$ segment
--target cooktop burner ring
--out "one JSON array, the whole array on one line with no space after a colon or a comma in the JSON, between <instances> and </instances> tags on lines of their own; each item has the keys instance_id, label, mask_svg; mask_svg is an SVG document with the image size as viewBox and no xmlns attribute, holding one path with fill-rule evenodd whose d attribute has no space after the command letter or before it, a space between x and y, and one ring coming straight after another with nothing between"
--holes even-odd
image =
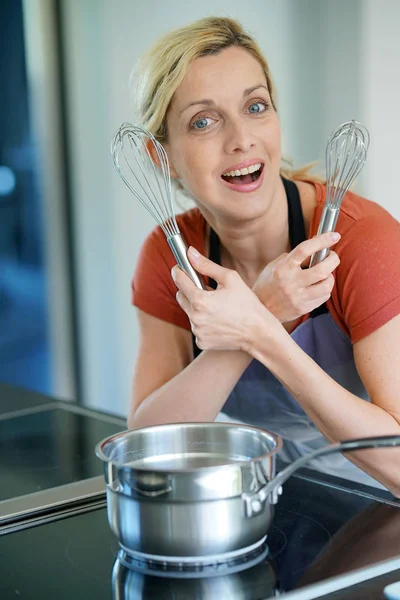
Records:
<instances>
[{"instance_id":1,"label":"cooktop burner ring","mask_svg":"<svg viewBox=\"0 0 400 600\"><path fill-rule=\"evenodd\" d=\"M187 557L169 557L157 555L152 555L129 550L121 544L117 559L127 568L146 574L163 577L175 577L179 578L192 577L201 577L234 573L252 567L265 559L269 553L265 535L261 540L250 546L231 552L216 555Z\"/></svg>"}]
</instances>

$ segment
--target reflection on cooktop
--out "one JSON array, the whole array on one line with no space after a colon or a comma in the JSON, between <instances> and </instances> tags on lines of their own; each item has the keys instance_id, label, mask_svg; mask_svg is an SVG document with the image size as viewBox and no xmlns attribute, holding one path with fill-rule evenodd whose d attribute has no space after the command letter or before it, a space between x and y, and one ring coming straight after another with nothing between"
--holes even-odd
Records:
<instances>
[{"instance_id":1,"label":"reflection on cooktop","mask_svg":"<svg viewBox=\"0 0 400 600\"><path fill-rule=\"evenodd\" d=\"M245 568L224 569L222 575L211 574L209 570L184 577L160 571L148 574L142 569L134 569L119 551L118 544L109 527L105 508L99 509L0 537L0 597L6 600L10 598L52 600L112 599L117 600L183 600L197 598L262 600L271 596L278 590L289 590L386 559L400 554L400 513L399 508L294 477L285 484L284 494L277 506L274 518L267 537L268 554L262 553Z\"/></svg>"},{"instance_id":2,"label":"reflection on cooktop","mask_svg":"<svg viewBox=\"0 0 400 600\"><path fill-rule=\"evenodd\" d=\"M9 499L101 475L103 474L103 466L94 453L94 447L98 441L125 428L123 424L119 425L111 421L59 408L49 408L40 411L0 420L0 502Z\"/></svg>"},{"instance_id":3,"label":"reflection on cooktop","mask_svg":"<svg viewBox=\"0 0 400 600\"><path fill-rule=\"evenodd\" d=\"M112 596L114 600L148 600L153 599L178 600L198 598L204 600L245 598L249 600L258 600L273 596L278 589L278 585L275 570L270 560L261 555L259 561L249 561L247 569L243 563L241 570L237 567L226 571L222 574L213 574L210 569L203 572L186 572L184 577L169 573L167 577L163 574L152 573L148 574L128 567L120 555L115 562L112 577Z\"/></svg>"}]
</instances>

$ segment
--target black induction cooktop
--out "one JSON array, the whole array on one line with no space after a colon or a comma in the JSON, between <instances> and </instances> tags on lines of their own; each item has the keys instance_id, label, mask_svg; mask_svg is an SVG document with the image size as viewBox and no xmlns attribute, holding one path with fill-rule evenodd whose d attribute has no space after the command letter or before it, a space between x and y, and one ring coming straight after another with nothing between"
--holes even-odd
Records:
<instances>
[{"instance_id":1,"label":"black induction cooktop","mask_svg":"<svg viewBox=\"0 0 400 600\"><path fill-rule=\"evenodd\" d=\"M95 411L90 411L71 403L53 402L31 407L0 415L0 528L6 524L36 514L45 512L65 502L80 501L104 493L105 486L102 462L94 455L94 448L97 442L104 438L126 429L125 420Z\"/></svg>"},{"instance_id":2,"label":"black induction cooktop","mask_svg":"<svg viewBox=\"0 0 400 600\"><path fill-rule=\"evenodd\" d=\"M284 492L276 508L274 519L268 533L266 547L248 563L236 564L231 568L198 567L195 572L155 568L122 553L108 525L105 502L71 512L50 517L55 520L0 536L0 599L5 600L17 599L26 600L108 599L119 600L210 600L263 600L298 590L307 590L310 584L317 584L345 574L351 575L372 565L391 560L391 581L396 581L395 562L400 569L400 512L397 502L384 501L368 493L361 493L335 485L336 481L322 482L301 476L294 476L284 484ZM363 599L384 597L382 595L370 595L364 590ZM334 598L346 597L335 593Z\"/></svg>"}]
</instances>

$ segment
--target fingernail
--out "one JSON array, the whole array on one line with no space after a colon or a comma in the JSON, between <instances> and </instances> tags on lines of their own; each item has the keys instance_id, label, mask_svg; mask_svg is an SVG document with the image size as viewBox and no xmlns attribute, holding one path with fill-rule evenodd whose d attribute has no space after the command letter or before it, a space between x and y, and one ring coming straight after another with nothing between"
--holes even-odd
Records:
<instances>
[{"instance_id":1,"label":"fingernail","mask_svg":"<svg viewBox=\"0 0 400 600\"><path fill-rule=\"evenodd\" d=\"M338 232L332 232L330 235L331 240L335 242L340 240L341 236Z\"/></svg>"},{"instance_id":2,"label":"fingernail","mask_svg":"<svg viewBox=\"0 0 400 600\"><path fill-rule=\"evenodd\" d=\"M192 246L190 246L189 249L189 251L194 258L196 259L200 258L200 253Z\"/></svg>"},{"instance_id":3,"label":"fingernail","mask_svg":"<svg viewBox=\"0 0 400 600\"><path fill-rule=\"evenodd\" d=\"M176 281L176 276L175 269L176 267L174 266L171 270L171 275L174 281Z\"/></svg>"}]
</instances>

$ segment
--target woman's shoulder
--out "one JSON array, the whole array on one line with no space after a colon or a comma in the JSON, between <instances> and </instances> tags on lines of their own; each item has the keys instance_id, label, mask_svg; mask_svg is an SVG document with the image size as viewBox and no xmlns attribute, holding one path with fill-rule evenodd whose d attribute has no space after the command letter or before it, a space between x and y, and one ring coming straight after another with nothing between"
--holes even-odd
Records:
<instances>
[{"instance_id":1,"label":"woman's shoulder","mask_svg":"<svg viewBox=\"0 0 400 600\"><path fill-rule=\"evenodd\" d=\"M196 245L201 252L201 246L204 243L205 220L197 207L175 215L178 229L188 245ZM160 226L156 226L147 236L144 243L144 247L155 247L155 246L164 248L167 244L167 240L165 234Z\"/></svg>"},{"instance_id":2,"label":"woman's shoulder","mask_svg":"<svg viewBox=\"0 0 400 600\"><path fill-rule=\"evenodd\" d=\"M188 243L194 245L193 241L198 243L201 242L204 246L204 241L206 221L198 208L195 207L191 209L176 215L176 219L179 230Z\"/></svg>"},{"instance_id":3,"label":"woman's shoulder","mask_svg":"<svg viewBox=\"0 0 400 600\"><path fill-rule=\"evenodd\" d=\"M349 334L353 343L372 333L400 312L400 223L381 205L354 192L348 192L343 200L336 228L342 237L334 249L340 257L340 263L335 272L335 285L327 305L335 320L343 330ZM310 233L310 237L316 234L320 218L326 199L326 186L317 183L317 204Z\"/></svg>"},{"instance_id":4,"label":"woman's shoulder","mask_svg":"<svg viewBox=\"0 0 400 600\"><path fill-rule=\"evenodd\" d=\"M381 234L386 230L395 231L400 228L400 223L381 205L374 201L352 191L348 191L345 196L340 207L340 211L336 229L340 232L342 236L357 237L373 230L380 230L375 232ZM316 192L316 204L310 228L310 237L314 236L317 232L321 214L326 202L326 185L318 182L313 182Z\"/></svg>"},{"instance_id":5,"label":"woman's shoulder","mask_svg":"<svg viewBox=\"0 0 400 600\"><path fill-rule=\"evenodd\" d=\"M131 284L132 292L132 304L143 311L162 320L190 330L190 324L187 316L176 301L176 287L171 276L171 270L176 262L165 235L161 227L157 226L146 237L141 247ZM199 210L195 208L175 216L180 231L187 245L195 245L200 252L204 252L204 219Z\"/></svg>"},{"instance_id":6,"label":"woman's shoulder","mask_svg":"<svg viewBox=\"0 0 400 600\"><path fill-rule=\"evenodd\" d=\"M137 263L136 271L140 270L140 267L147 268L150 266L169 272L176 262L168 243L167 238L161 227L158 224L145 238L141 247ZM191 245L197 248L202 254L204 251L204 241L205 221L197 207L176 215L176 220L179 230L188 247Z\"/></svg>"}]
</instances>

